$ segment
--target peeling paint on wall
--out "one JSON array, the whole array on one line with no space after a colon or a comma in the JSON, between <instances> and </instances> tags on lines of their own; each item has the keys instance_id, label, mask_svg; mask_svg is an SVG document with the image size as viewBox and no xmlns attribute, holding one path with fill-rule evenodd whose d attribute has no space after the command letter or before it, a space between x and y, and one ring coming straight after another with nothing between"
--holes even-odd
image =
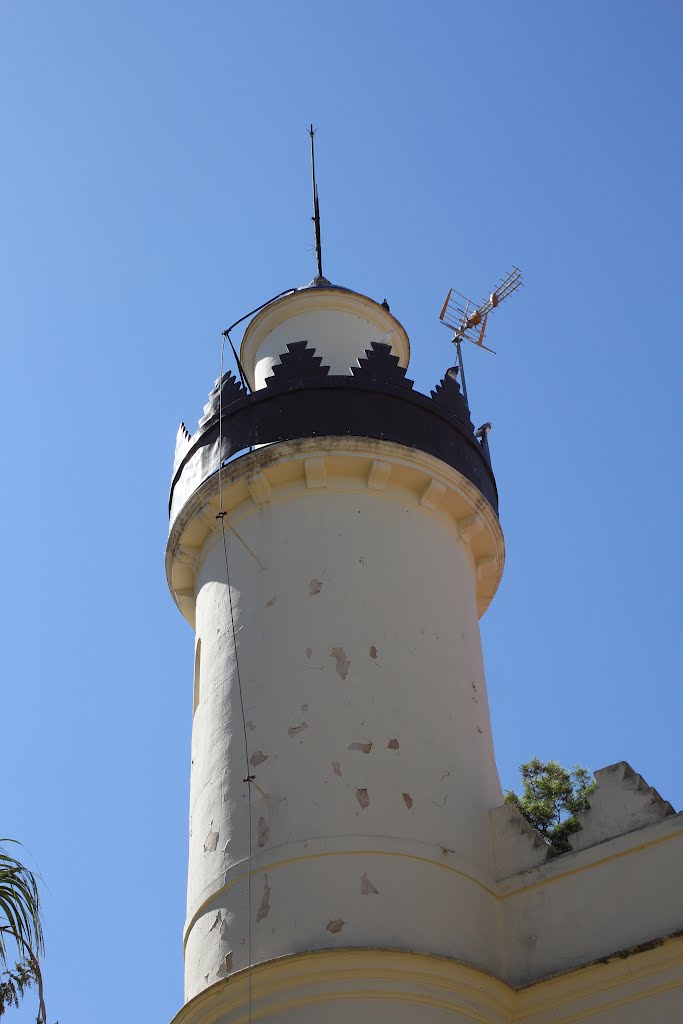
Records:
<instances>
[{"instance_id":1,"label":"peeling paint on wall","mask_svg":"<svg viewBox=\"0 0 683 1024\"><path fill-rule=\"evenodd\" d=\"M335 775L341 778L342 776L340 762L336 761L331 762L332 769Z\"/></svg>"},{"instance_id":2,"label":"peeling paint on wall","mask_svg":"<svg viewBox=\"0 0 683 1024\"><path fill-rule=\"evenodd\" d=\"M345 925L345 921L341 918L337 918L328 922L326 929L333 934L339 933Z\"/></svg>"},{"instance_id":3,"label":"peeling paint on wall","mask_svg":"<svg viewBox=\"0 0 683 1024\"><path fill-rule=\"evenodd\" d=\"M308 590L310 596L318 595L321 591L323 586L323 582L315 578L310 580Z\"/></svg>"},{"instance_id":4,"label":"peeling paint on wall","mask_svg":"<svg viewBox=\"0 0 683 1024\"><path fill-rule=\"evenodd\" d=\"M268 759L268 755L264 754L262 751L258 750L251 755L250 760L251 765L255 767L263 763Z\"/></svg>"},{"instance_id":5,"label":"peeling paint on wall","mask_svg":"<svg viewBox=\"0 0 683 1024\"><path fill-rule=\"evenodd\" d=\"M264 885L264 892L262 898L261 903L257 912L256 918L257 924L269 916L270 909L270 900L271 888L268 882L268 877L266 874Z\"/></svg>"},{"instance_id":6,"label":"peeling paint on wall","mask_svg":"<svg viewBox=\"0 0 683 1024\"><path fill-rule=\"evenodd\" d=\"M361 877L361 885L360 890L362 895L379 894L379 891L368 878L367 873L363 873Z\"/></svg>"},{"instance_id":7,"label":"peeling paint on wall","mask_svg":"<svg viewBox=\"0 0 683 1024\"><path fill-rule=\"evenodd\" d=\"M270 833L269 825L264 817L260 817L258 823L258 846L261 848L265 846L268 841Z\"/></svg>"},{"instance_id":8,"label":"peeling paint on wall","mask_svg":"<svg viewBox=\"0 0 683 1024\"><path fill-rule=\"evenodd\" d=\"M356 791L356 798L359 804L362 809L368 809L370 802L367 788L358 788Z\"/></svg>"},{"instance_id":9,"label":"peeling paint on wall","mask_svg":"<svg viewBox=\"0 0 683 1024\"><path fill-rule=\"evenodd\" d=\"M222 920L220 911L219 911L214 921L209 930L209 932L220 925Z\"/></svg>"},{"instance_id":10,"label":"peeling paint on wall","mask_svg":"<svg viewBox=\"0 0 683 1024\"><path fill-rule=\"evenodd\" d=\"M398 750L400 745L398 739L393 738L388 741L387 747L391 750Z\"/></svg>"},{"instance_id":11,"label":"peeling paint on wall","mask_svg":"<svg viewBox=\"0 0 683 1024\"><path fill-rule=\"evenodd\" d=\"M348 674L350 666L350 662L343 648L339 647L333 648L330 657L336 658L336 670L338 675L344 680L345 680Z\"/></svg>"},{"instance_id":12,"label":"peeling paint on wall","mask_svg":"<svg viewBox=\"0 0 683 1024\"><path fill-rule=\"evenodd\" d=\"M277 599L277 594L275 594L271 599L266 602L266 607L271 607L276 603Z\"/></svg>"},{"instance_id":13,"label":"peeling paint on wall","mask_svg":"<svg viewBox=\"0 0 683 1024\"><path fill-rule=\"evenodd\" d=\"M219 839L219 832L210 830L206 838L204 844L204 852L206 853L215 851L217 847Z\"/></svg>"},{"instance_id":14,"label":"peeling paint on wall","mask_svg":"<svg viewBox=\"0 0 683 1024\"><path fill-rule=\"evenodd\" d=\"M407 808L411 809L413 805L413 800L410 794L403 792L402 795L403 800Z\"/></svg>"},{"instance_id":15,"label":"peeling paint on wall","mask_svg":"<svg viewBox=\"0 0 683 1024\"><path fill-rule=\"evenodd\" d=\"M373 659L377 659L378 655L377 648L374 644L370 646L370 657Z\"/></svg>"},{"instance_id":16,"label":"peeling paint on wall","mask_svg":"<svg viewBox=\"0 0 683 1024\"><path fill-rule=\"evenodd\" d=\"M295 726L290 726L288 729L288 734L291 739L308 728L308 725L306 721L302 721L299 725Z\"/></svg>"},{"instance_id":17,"label":"peeling paint on wall","mask_svg":"<svg viewBox=\"0 0 683 1024\"><path fill-rule=\"evenodd\" d=\"M308 647L305 652L306 654L307 659L311 660L310 659L313 653L312 648Z\"/></svg>"},{"instance_id":18,"label":"peeling paint on wall","mask_svg":"<svg viewBox=\"0 0 683 1024\"><path fill-rule=\"evenodd\" d=\"M224 958L224 964L227 974L230 974L233 969L233 952L229 951Z\"/></svg>"},{"instance_id":19,"label":"peeling paint on wall","mask_svg":"<svg viewBox=\"0 0 683 1024\"><path fill-rule=\"evenodd\" d=\"M372 747L373 743L369 741L367 742L353 742L349 744L347 749L350 751L357 751L361 752L365 754L370 754Z\"/></svg>"}]
</instances>

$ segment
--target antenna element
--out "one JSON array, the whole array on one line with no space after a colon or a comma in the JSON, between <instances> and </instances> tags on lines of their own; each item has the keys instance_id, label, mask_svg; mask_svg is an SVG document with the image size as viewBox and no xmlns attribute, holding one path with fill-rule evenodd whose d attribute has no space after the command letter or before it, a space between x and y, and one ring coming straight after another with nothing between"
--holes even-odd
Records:
<instances>
[{"instance_id":1,"label":"antenna element","mask_svg":"<svg viewBox=\"0 0 683 1024\"><path fill-rule=\"evenodd\" d=\"M312 123L309 129L311 153L312 185L313 201L313 219L315 227L315 246L317 262L318 277L323 278L320 217L317 184L316 181L314 140L315 130Z\"/></svg>"},{"instance_id":2,"label":"antenna element","mask_svg":"<svg viewBox=\"0 0 683 1024\"><path fill-rule=\"evenodd\" d=\"M440 321L454 332L453 341L456 347L461 382L464 396L467 402L467 396L461 347L462 341L467 340L480 348L495 354L493 350L483 344L489 314L523 284L521 271L517 267L513 267L512 271L499 283L486 300L477 305L470 299L451 289L446 298L440 313Z\"/></svg>"}]
</instances>

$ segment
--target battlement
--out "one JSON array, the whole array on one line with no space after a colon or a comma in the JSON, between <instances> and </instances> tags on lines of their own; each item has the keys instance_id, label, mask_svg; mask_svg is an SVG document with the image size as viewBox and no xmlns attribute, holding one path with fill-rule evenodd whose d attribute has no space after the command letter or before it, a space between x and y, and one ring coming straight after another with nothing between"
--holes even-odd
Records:
<instances>
[{"instance_id":1,"label":"battlement","mask_svg":"<svg viewBox=\"0 0 683 1024\"><path fill-rule=\"evenodd\" d=\"M570 837L570 844L573 851L583 850L616 837L655 823L675 813L674 808L624 760L597 771L595 775L597 786L588 797L589 809L577 816L582 828Z\"/></svg>"},{"instance_id":2,"label":"battlement","mask_svg":"<svg viewBox=\"0 0 683 1024\"><path fill-rule=\"evenodd\" d=\"M456 380L445 375L428 397L416 391L389 345L374 341L349 375L332 375L306 340L287 344L287 351L281 354L263 388L249 394L230 372L212 390L194 435L181 423L177 436L169 503L170 528L181 508L202 483L217 471L220 465L255 446L312 437L364 437L395 442L439 458L473 484L497 513L498 494L487 451L475 436L469 409Z\"/></svg>"}]
</instances>

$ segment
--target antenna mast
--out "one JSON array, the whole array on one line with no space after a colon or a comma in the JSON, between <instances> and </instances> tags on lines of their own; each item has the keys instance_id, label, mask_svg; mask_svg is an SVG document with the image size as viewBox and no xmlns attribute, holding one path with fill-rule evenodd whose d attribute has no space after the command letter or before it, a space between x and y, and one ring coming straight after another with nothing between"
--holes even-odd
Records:
<instances>
[{"instance_id":1,"label":"antenna mast","mask_svg":"<svg viewBox=\"0 0 683 1024\"><path fill-rule=\"evenodd\" d=\"M315 169L315 157L314 140L315 130L312 123L309 129L311 153L312 185L313 201L313 218L315 229L315 245L318 274L319 278L323 278L321 237L319 203Z\"/></svg>"}]
</instances>

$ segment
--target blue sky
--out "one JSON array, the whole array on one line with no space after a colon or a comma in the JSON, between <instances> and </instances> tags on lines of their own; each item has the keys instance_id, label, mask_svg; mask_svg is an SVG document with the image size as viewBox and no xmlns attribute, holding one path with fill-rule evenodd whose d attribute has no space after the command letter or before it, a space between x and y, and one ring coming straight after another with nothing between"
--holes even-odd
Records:
<instances>
[{"instance_id":1,"label":"blue sky","mask_svg":"<svg viewBox=\"0 0 683 1024\"><path fill-rule=\"evenodd\" d=\"M497 757L504 787L517 784L516 766L533 755L598 768L624 758L680 810L681 630L681 78L682 8L677 2L465 3L160 3L6 0L0 12L1 265L3 553L2 833L24 840L46 878L47 994L49 1015L63 1024L170 1019L182 1003L182 953L193 650L191 633L168 596L163 569L167 495L175 433L181 418L193 427L218 370L220 330L270 295L313 278L306 125L316 122L326 275L391 305L412 339L411 378L427 392L453 358L438 312L449 286L480 297L515 262L523 268L528 286L497 313L489 335L498 355L466 352L472 418L495 424L490 438L508 552L504 583L482 626ZM32 1021L32 999L7 1020Z\"/></svg>"}]
</instances>

